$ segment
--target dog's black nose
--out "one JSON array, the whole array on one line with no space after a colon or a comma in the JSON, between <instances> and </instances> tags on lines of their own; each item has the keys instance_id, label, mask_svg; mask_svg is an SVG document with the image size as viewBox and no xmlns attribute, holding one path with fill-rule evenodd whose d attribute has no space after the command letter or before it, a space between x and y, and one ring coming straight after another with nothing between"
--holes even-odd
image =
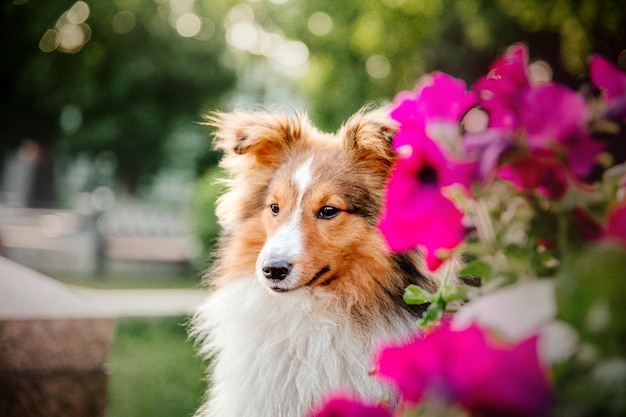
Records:
<instances>
[{"instance_id":1,"label":"dog's black nose","mask_svg":"<svg viewBox=\"0 0 626 417\"><path fill-rule=\"evenodd\" d=\"M275 261L273 262L269 262L264 265L262 269L263 274L267 279L275 281L279 281L285 279L289 274L293 266L292 264L286 261Z\"/></svg>"}]
</instances>

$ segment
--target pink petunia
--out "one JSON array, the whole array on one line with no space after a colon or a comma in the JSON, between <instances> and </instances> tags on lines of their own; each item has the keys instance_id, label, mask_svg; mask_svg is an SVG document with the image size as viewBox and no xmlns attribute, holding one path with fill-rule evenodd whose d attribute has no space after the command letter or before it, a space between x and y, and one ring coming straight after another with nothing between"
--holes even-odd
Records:
<instances>
[{"instance_id":1,"label":"pink petunia","mask_svg":"<svg viewBox=\"0 0 626 417\"><path fill-rule=\"evenodd\" d=\"M419 82L412 93L405 92L398 95L394 101L391 117L404 124L413 119L420 119L427 123L440 120L458 123L466 112L478 102L474 92L467 91L465 82L442 72L433 72Z\"/></svg>"},{"instance_id":2,"label":"pink petunia","mask_svg":"<svg viewBox=\"0 0 626 417\"><path fill-rule=\"evenodd\" d=\"M431 139L447 141L450 136L459 136L460 121L467 111L477 103L477 97L473 92L467 91L465 82L441 72L435 72L423 78L416 86L413 92L402 92L397 95L392 106L391 117L400 123L400 131L409 130L423 129ZM412 144L412 137L405 135L401 135L393 140L395 149L407 144Z\"/></svg>"},{"instance_id":3,"label":"pink petunia","mask_svg":"<svg viewBox=\"0 0 626 417\"><path fill-rule=\"evenodd\" d=\"M593 55L590 61L589 70L590 76L592 83L602 91L604 98L608 104L607 116L616 120L626 121L626 73L599 55Z\"/></svg>"},{"instance_id":4,"label":"pink petunia","mask_svg":"<svg viewBox=\"0 0 626 417\"><path fill-rule=\"evenodd\" d=\"M464 148L481 160L480 174L483 179L491 179L505 152L509 157L509 165L502 170L518 188L525 189L534 184L545 194L558 197L563 196L568 184L562 177L584 178L591 170L604 147L602 143L593 140L584 127L588 119L587 104L581 96L567 87L555 83L533 84L529 81L528 54L524 44L515 44L492 65L490 73L478 81L473 88L479 96L479 104L489 113L489 122L487 131L464 136L463 140ZM537 167L538 163L528 163L550 151L554 163L549 167L541 163L541 173L528 172L524 169ZM536 183L535 178L548 183ZM557 162L564 168L556 167ZM511 155L519 160L511 160ZM548 170L556 176L548 175Z\"/></svg>"},{"instance_id":5,"label":"pink petunia","mask_svg":"<svg viewBox=\"0 0 626 417\"><path fill-rule=\"evenodd\" d=\"M607 225L607 231L606 233L607 237L614 239L626 245L626 202L624 202L612 208L609 214Z\"/></svg>"},{"instance_id":6,"label":"pink petunia","mask_svg":"<svg viewBox=\"0 0 626 417\"><path fill-rule=\"evenodd\" d=\"M536 191L541 194L550 199L557 199L562 197L566 193L568 184L568 177L564 167L561 163L555 162L551 157L535 156L528 156L510 163L504 164L498 171L498 176L510 182L518 191Z\"/></svg>"},{"instance_id":7,"label":"pink petunia","mask_svg":"<svg viewBox=\"0 0 626 417\"><path fill-rule=\"evenodd\" d=\"M449 404L458 404L474 416L502 417L507 416L548 416L552 410L553 398L550 384L537 352L537 337L533 336L516 344L510 344L497 340L475 324L461 331L452 331L448 325L443 325L425 336L418 336L405 345L383 348L378 357L378 373L384 378L395 384L407 403L417 404L427 397Z\"/></svg>"},{"instance_id":8,"label":"pink petunia","mask_svg":"<svg viewBox=\"0 0 626 417\"><path fill-rule=\"evenodd\" d=\"M555 151L554 157L555 161L561 160L575 177L581 178L587 175L597 160L604 147L602 143L593 140L590 135L583 127L588 119L588 113L587 106L582 96L562 85L550 83L529 88L520 98L519 119L526 138L526 144L531 152L550 150Z\"/></svg>"},{"instance_id":9,"label":"pink petunia","mask_svg":"<svg viewBox=\"0 0 626 417\"><path fill-rule=\"evenodd\" d=\"M440 266L451 251L464 240L465 230L462 223L463 213L442 193L442 188L456 183L468 187L474 175L475 163L459 161L449 157L430 139L416 130L413 138L414 146L406 145L401 151L401 156L396 163L386 190L386 207L379 226L391 249L398 252L406 251L419 247L424 251L428 268L433 271Z\"/></svg>"},{"instance_id":10,"label":"pink petunia","mask_svg":"<svg viewBox=\"0 0 626 417\"><path fill-rule=\"evenodd\" d=\"M595 241L605 236L605 231L600 223L584 208L580 207L577 207L572 210L572 218L574 223L577 227L578 232L583 241L588 242Z\"/></svg>"},{"instance_id":11,"label":"pink petunia","mask_svg":"<svg viewBox=\"0 0 626 417\"><path fill-rule=\"evenodd\" d=\"M493 63L488 74L477 81L472 90L478 94L480 105L489 113L489 127L512 129L518 126L518 103L523 92L530 86L527 47L523 44L519 43L511 46L504 55Z\"/></svg>"},{"instance_id":12,"label":"pink petunia","mask_svg":"<svg viewBox=\"0 0 626 417\"><path fill-rule=\"evenodd\" d=\"M620 243L626 246L626 202L622 202L614 206L609 210L607 223L603 226L585 210L581 208L574 209L572 213L575 223L578 227L582 238L586 241L595 241L601 239L609 239Z\"/></svg>"},{"instance_id":13,"label":"pink petunia","mask_svg":"<svg viewBox=\"0 0 626 417\"><path fill-rule=\"evenodd\" d=\"M344 396L338 396L330 399L309 415L309 417L392 417L391 411L381 405L368 405Z\"/></svg>"},{"instance_id":14,"label":"pink petunia","mask_svg":"<svg viewBox=\"0 0 626 417\"><path fill-rule=\"evenodd\" d=\"M513 132L508 129L496 128L491 128L482 132L472 133L466 133L462 138L462 147L467 154L473 155L478 162L478 178L484 181L490 180L496 175L497 169L501 162L501 156L510 150L514 150L516 145L516 138Z\"/></svg>"},{"instance_id":15,"label":"pink petunia","mask_svg":"<svg viewBox=\"0 0 626 417\"><path fill-rule=\"evenodd\" d=\"M460 135L460 120L476 102L476 96L467 90L464 82L443 73L436 72L423 79L412 92L400 93L395 99L391 117L400 123L393 144L399 156L389 181L386 193L386 207L379 226L392 250L400 252L420 247L424 252L428 268L435 271L464 238L463 213L443 193L443 188L457 183L468 189L476 173L476 163L451 157L441 146L445 144L452 146Z\"/></svg>"},{"instance_id":16,"label":"pink petunia","mask_svg":"<svg viewBox=\"0 0 626 417\"><path fill-rule=\"evenodd\" d=\"M567 87L556 83L551 83L530 88L523 93L520 97L519 109L520 119L526 133L529 147L534 148L550 148L556 143L563 143L569 136L580 134L581 129L588 117L586 103L581 96Z\"/></svg>"}]
</instances>

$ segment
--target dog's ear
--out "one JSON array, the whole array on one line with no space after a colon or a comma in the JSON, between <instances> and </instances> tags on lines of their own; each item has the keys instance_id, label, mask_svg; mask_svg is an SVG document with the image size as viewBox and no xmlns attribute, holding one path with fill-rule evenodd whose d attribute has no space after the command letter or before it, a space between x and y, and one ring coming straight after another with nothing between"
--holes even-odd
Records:
<instances>
[{"instance_id":1,"label":"dog's ear","mask_svg":"<svg viewBox=\"0 0 626 417\"><path fill-rule=\"evenodd\" d=\"M274 167L281 163L286 150L290 148L296 141L302 137L307 126L306 117L302 115L295 115L291 116L284 113L275 114L266 112L240 111L229 113L214 112L206 118L206 124L216 128L213 145L215 149L224 151L226 157L241 155L251 155L261 166Z\"/></svg>"},{"instance_id":2,"label":"dog's ear","mask_svg":"<svg viewBox=\"0 0 626 417\"><path fill-rule=\"evenodd\" d=\"M392 148L391 143L397 129L395 122L389 117L388 112L383 109L374 110L370 111L363 109L350 118L341 129L340 133L343 137L345 149L351 154L355 160L373 170L386 176L395 160L396 156Z\"/></svg>"}]
</instances>

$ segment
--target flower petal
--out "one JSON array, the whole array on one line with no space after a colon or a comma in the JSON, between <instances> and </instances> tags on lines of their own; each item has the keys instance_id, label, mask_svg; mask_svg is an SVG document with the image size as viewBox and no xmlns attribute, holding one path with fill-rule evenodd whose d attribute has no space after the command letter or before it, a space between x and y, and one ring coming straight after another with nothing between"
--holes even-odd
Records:
<instances>
[{"instance_id":1,"label":"flower petal","mask_svg":"<svg viewBox=\"0 0 626 417\"><path fill-rule=\"evenodd\" d=\"M593 55L590 61L589 71L592 83L602 91L603 97L608 104L606 111L606 116L610 119L626 122L626 73L599 55Z\"/></svg>"},{"instance_id":2,"label":"flower petal","mask_svg":"<svg viewBox=\"0 0 626 417\"><path fill-rule=\"evenodd\" d=\"M517 127L519 123L517 116L519 97L529 86L528 52L525 44L514 44L507 51L504 56L496 60L490 68L489 74L476 82L473 89L478 95L480 105L489 113L489 127L507 128L508 129Z\"/></svg>"},{"instance_id":3,"label":"flower petal","mask_svg":"<svg viewBox=\"0 0 626 417\"><path fill-rule=\"evenodd\" d=\"M626 245L626 202L614 207L610 212L607 227L607 235L610 237L622 242L622 243Z\"/></svg>"},{"instance_id":4,"label":"flower petal","mask_svg":"<svg viewBox=\"0 0 626 417\"><path fill-rule=\"evenodd\" d=\"M562 142L570 136L578 134L588 117L586 104L582 96L564 86L557 84L547 84L534 87L527 90L522 94L520 103L520 120L525 128L531 148L551 148L554 142Z\"/></svg>"},{"instance_id":5,"label":"flower petal","mask_svg":"<svg viewBox=\"0 0 626 417\"><path fill-rule=\"evenodd\" d=\"M549 416L553 402L551 387L537 354L537 336L532 337L515 344L499 342L479 326L473 325L461 331L453 331L446 323L423 336L418 336L404 345L390 346L381 350L377 361L379 375L396 385L407 402L418 403L427 395L432 396L445 403L457 403L469 411L471 415L492 416Z\"/></svg>"},{"instance_id":6,"label":"flower petal","mask_svg":"<svg viewBox=\"0 0 626 417\"><path fill-rule=\"evenodd\" d=\"M410 124L417 120L423 120L425 125L431 122L438 122L445 121L453 123L458 123L466 112L477 103L477 98L473 92L467 91L465 82L442 72L435 72L423 78L417 85L413 93L402 92L395 97L391 117L402 124Z\"/></svg>"},{"instance_id":7,"label":"flower petal","mask_svg":"<svg viewBox=\"0 0 626 417\"><path fill-rule=\"evenodd\" d=\"M503 165L498 171L498 176L503 179L510 181L519 191L536 191L550 199L557 199L562 197L567 190L568 185L567 178L567 174L564 166L554 161L550 158L544 158L536 156L528 156L511 163Z\"/></svg>"},{"instance_id":8,"label":"flower petal","mask_svg":"<svg viewBox=\"0 0 626 417\"><path fill-rule=\"evenodd\" d=\"M440 266L445 257L442 251L450 251L455 248L463 241L465 229L462 223L463 214L442 192L443 187L458 183L468 188L475 171L475 164L462 162L446 157L434 142L424 136L406 157L398 159L390 177L386 191L385 206L379 227L391 249L400 252L420 247L424 252L428 266L432 271Z\"/></svg>"},{"instance_id":9,"label":"flower petal","mask_svg":"<svg viewBox=\"0 0 626 417\"><path fill-rule=\"evenodd\" d=\"M346 396L338 396L330 399L308 416L310 417L392 417L392 414L390 410L380 405L371 405L349 398Z\"/></svg>"},{"instance_id":10,"label":"flower petal","mask_svg":"<svg viewBox=\"0 0 626 417\"><path fill-rule=\"evenodd\" d=\"M590 60L589 71L591 80L594 85L602 90L606 98L609 102L626 96L626 72L622 71L600 55L593 55Z\"/></svg>"}]
</instances>

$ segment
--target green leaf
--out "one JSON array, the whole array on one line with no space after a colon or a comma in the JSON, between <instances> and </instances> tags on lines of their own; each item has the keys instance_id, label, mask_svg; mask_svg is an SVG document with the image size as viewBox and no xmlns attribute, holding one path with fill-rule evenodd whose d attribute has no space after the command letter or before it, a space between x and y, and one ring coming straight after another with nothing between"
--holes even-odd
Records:
<instances>
[{"instance_id":1,"label":"green leaf","mask_svg":"<svg viewBox=\"0 0 626 417\"><path fill-rule=\"evenodd\" d=\"M444 288L442 297L445 303L449 303L453 301L460 300L467 300L469 297L469 288L464 285L449 285Z\"/></svg>"},{"instance_id":2,"label":"green leaf","mask_svg":"<svg viewBox=\"0 0 626 417\"><path fill-rule=\"evenodd\" d=\"M459 271L459 276L464 277L468 277L487 278L491 275L492 271L491 266L485 262L480 260L474 260L466 265L466 266Z\"/></svg>"},{"instance_id":3,"label":"green leaf","mask_svg":"<svg viewBox=\"0 0 626 417\"><path fill-rule=\"evenodd\" d=\"M409 285L406 289L404 295L404 300L406 304L413 305L419 305L432 302L436 300L437 296L434 294L432 294L420 287L416 285Z\"/></svg>"},{"instance_id":4,"label":"green leaf","mask_svg":"<svg viewBox=\"0 0 626 417\"><path fill-rule=\"evenodd\" d=\"M426 329L435 325L439 322L443 314L443 310L440 305L436 303L431 303L428 308L421 318L417 323L420 328Z\"/></svg>"}]
</instances>

